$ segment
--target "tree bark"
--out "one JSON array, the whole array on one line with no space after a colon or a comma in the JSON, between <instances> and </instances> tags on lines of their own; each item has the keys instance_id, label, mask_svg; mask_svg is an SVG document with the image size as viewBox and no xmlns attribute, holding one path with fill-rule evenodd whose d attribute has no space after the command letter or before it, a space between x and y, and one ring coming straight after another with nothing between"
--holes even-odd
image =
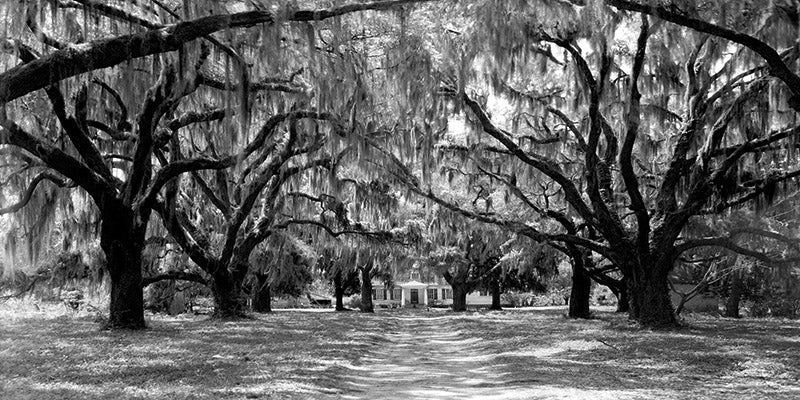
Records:
<instances>
[{"instance_id":1,"label":"tree bark","mask_svg":"<svg viewBox=\"0 0 800 400\"><path fill-rule=\"evenodd\" d=\"M366 266L361 268L361 298L360 311L366 313L370 313L374 312L374 306L372 300L372 291L373 289L370 276L372 268Z\"/></svg>"},{"instance_id":2,"label":"tree bark","mask_svg":"<svg viewBox=\"0 0 800 400\"><path fill-rule=\"evenodd\" d=\"M501 297L500 270L493 272L490 283L490 289L492 296L492 303L489 309L492 310L502 310L501 301Z\"/></svg>"},{"instance_id":3,"label":"tree bark","mask_svg":"<svg viewBox=\"0 0 800 400\"><path fill-rule=\"evenodd\" d=\"M585 256L581 251L576 251L577 254L573 255L572 283L569 300L569 307L568 316L571 318L578 318L587 319L591 317L590 308L591 284L591 278L585 267Z\"/></svg>"},{"instance_id":4,"label":"tree bark","mask_svg":"<svg viewBox=\"0 0 800 400\"><path fill-rule=\"evenodd\" d=\"M342 271L337 271L335 275L333 280L334 286L334 291L336 302L335 307L335 311L345 311L343 303L344 289L343 284Z\"/></svg>"},{"instance_id":5,"label":"tree bark","mask_svg":"<svg viewBox=\"0 0 800 400\"><path fill-rule=\"evenodd\" d=\"M728 297L726 301L724 317L732 318L740 318L740 303L744 288L742 282L741 271L736 271L732 274L731 278Z\"/></svg>"},{"instance_id":6,"label":"tree bark","mask_svg":"<svg viewBox=\"0 0 800 400\"><path fill-rule=\"evenodd\" d=\"M458 312L466 311L466 297L469 291L468 288L468 284L463 282L452 282L451 284L453 297L452 310Z\"/></svg>"},{"instance_id":7,"label":"tree bark","mask_svg":"<svg viewBox=\"0 0 800 400\"><path fill-rule=\"evenodd\" d=\"M570 293L568 317L573 318L578 318L587 319L591 317L590 308L591 284L591 280L585 269L580 265L573 265L572 285Z\"/></svg>"},{"instance_id":8,"label":"tree bark","mask_svg":"<svg viewBox=\"0 0 800 400\"><path fill-rule=\"evenodd\" d=\"M235 263L230 269L226 268L218 268L217 273L213 274L213 279L212 290L216 304L216 308L213 317L224 319L235 319L245 317L246 301L246 296L243 289L244 278L247 271L247 266Z\"/></svg>"},{"instance_id":9,"label":"tree bark","mask_svg":"<svg viewBox=\"0 0 800 400\"><path fill-rule=\"evenodd\" d=\"M111 294L109 312L109 317L106 327L108 329L145 329L144 313L143 290L141 283L142 278L141 265L141 253L142 249L135 246L120 245L116 250L106 253L111 286Z\"/></svg>"},{"instance_id":10,"label":"tree bark","mask_svg":"<svg viewBox=\"0 0 800 400\"><path fill-rule=\"evenodd\" d=\"M271 292L267 274L256 274L256 286L253 295L252 303L253 311L263 313L267 313L272 311L271 306Z\"/></svg>"},{"instance_id":11,"label":"tree bark","mask_svg":"<svg viewBox=\"0 0 800 400\"><path fill-rule=\"evenodd\" d=\"M650 268L641 264L634 264L632 270L632 275L629 279L630 308L629 313L631 319L644 326L657 328L675 326L676 322L673 306L671 302L667 273L670 269L665 265L661 265L657 263Z\"/></svg>"},{"instance_id":12,"label":"tree bark","mask_svg":"<svg viewBox=\"0 0 800 400\"><path fill-rule=\"evenodd\" d=\"M105 329L145 329L141 262L142 252L144 248L145 227L134 225L137 219L131 211L120 207L113 211L107 210L103 214L103 219L101 237L101 247L104 251L106 257L111 286L111 294L108 320ZM109 204L109 209L115 205Z\"/></svg>"}]
</instances>

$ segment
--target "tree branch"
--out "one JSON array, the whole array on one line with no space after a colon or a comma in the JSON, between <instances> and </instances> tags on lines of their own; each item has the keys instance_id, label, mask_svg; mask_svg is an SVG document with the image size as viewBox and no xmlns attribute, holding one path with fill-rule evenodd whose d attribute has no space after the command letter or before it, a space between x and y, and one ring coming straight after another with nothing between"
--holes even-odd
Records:
<instances>
[{"instance_id":1,"label":"tree branch","mask_svg":"<svg viewBox=\"0 0 800 400\"><path fill-rule=\"evenodd\" d=\"M140 33L97 40L82 44L73 45L26 64L19 65L0 74L0 103L5 103L62 80L79 74L116 65L129 60L150 55L179 50L185 43L225 29L254 26L260 24L272 24L279 20L271 11L259 10L230 14L209 16L170 25ZM406 4L423 2L435 0L390 0L348 4L348 5L326 9L293 11L284 17L283 21L317 21L364 10L385 10Z\"/></svg>"},{"instance_id":2,"label":"tree branch","mask_svg":"<svg viewBox=\"0 0 800 400\"><path fill-rule=\"evenodd\" d=\"M48 172L42 172L35 176L28 186L24 193L16 203L2 208L0 208L0 215L12 213L21 209L27 205L31 199L34 192L37 187L42 181L47 180L60 187L75 187L75 184L56 175Z\"/></svg>"},{"instance_id":3,"label":"tree branch","mask_svg":"<svg viewBox=\"0 0 800 400\"><path fill-rule=\"evenodd\" d=\"M672 3L668 6L649 3L643 4L636 1L622 0L606 0L606 3L616 8L651 15L673 23L729 40L744 46L759 54L768 64L770 73L785 83L794 94L793 98L800 98L800 77L787 66L778 52L766 43L752 36L723 27L704 20L688 16L686 12L679 9ZM790 104L796 111L800 111L800 102L790 100Z\"/></svg>"},{"instance_id":4,"label":"tree branch","mask_svg":"<svg viewBox=\"0 0 800 400\"><path fill-rule=\"evenodd\" d=\"M637 219L638 232L637 237L640 254L646 254L649 240L650 226L650 218L639 187L637 178L632 165L632 152L640 126L640 101L641 95L638 89L638 80L643 67L649 31L648 16L642 15L640 32L637 42L637 48L634 58L632 74L630 81L631 86L629 107L626 120L627 131L619 157L620 171L628 194L631 201L631 208L635 214Z\"/></svg>"},{"instance_id":5,"label":"tree branch","mask_svg":"<svg viewBox=\"0 0 800 400\"><path fill-rule=\"evenodd\" d=\"M143 277L141 285L142 287L146 287L151 284L165 280L181 280L199 283L208 287L209 283L201 274L179 271L171 271L164 274Z\"/></svg>"}]
</instances>

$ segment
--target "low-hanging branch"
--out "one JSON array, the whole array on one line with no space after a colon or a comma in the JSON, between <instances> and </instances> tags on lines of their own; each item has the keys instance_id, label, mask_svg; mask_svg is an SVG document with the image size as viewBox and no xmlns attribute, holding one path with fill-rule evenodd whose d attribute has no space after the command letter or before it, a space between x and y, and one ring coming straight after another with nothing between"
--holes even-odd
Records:
<instances>
[{"instance_id":1,"label":"low-hanging branch","mask_svg":"<svg viewBox=\"0 0 800 400\"><path fill-rule=\"evenodd\" d=\"M675 254L679 255L689 250L700 247L721 247L742 255L750 257L763 262L766 264L776 266L786 266L795 264L800 262L800 256L778 258L768 253L750 249L743 247L736 243L733 236L724 236L722 237L715 237L691 239L687 239L675 247Z\"/></svg>"},{"instance_id":2,"label":"low-hanging branch","mask_svg":"<svg viewBox=\"0 0 800 400\"><path fill-rule=\"evenodd\" d=\"M201 274L181 271L171 271L166 273L157 275L143 277L141 282L142 288L161 281L168 280L181 280L195 282L204 285L208 285L208 281Z\"/></svg>"},{"instance_id":3,"label":"low-hanging branch","mask_svg":"<svg viewBox=\"0 0 800 400\"><path fill-rule=\"evenodd\" d=\"M751 181L747 182L749 186L755 187L750 192L739 197L733 200L729 200L718 203L709 209L702 210L700 214L714 214L719 213L727 209L733 208L747 203L756 199L774 189L775 184L783 182L800 177L800 169L791 171L775 176L769 176L763 179Z\"/></svg>"},{"instance_id":4,"label":"low-hanging branch","mask_svg":"<svg viewBox=\"0 0 800 400\"><path fill-rule=\"evenodd\" d=\"M425 190L420 185L419 181L396 156L372 142L368 141L374 148L387 157L390 165L396 168L391 169L384 165L375 164L407 187L413 192L432 201L453 213L464 216L470 219L498 226L531 238L539 242L562 242L581 246L608 257L610 250L602 244L573 234L546 234L531 226L521 222L504 219L468 210L441 198L429 189Z\"/></svg>"}]
</instances>

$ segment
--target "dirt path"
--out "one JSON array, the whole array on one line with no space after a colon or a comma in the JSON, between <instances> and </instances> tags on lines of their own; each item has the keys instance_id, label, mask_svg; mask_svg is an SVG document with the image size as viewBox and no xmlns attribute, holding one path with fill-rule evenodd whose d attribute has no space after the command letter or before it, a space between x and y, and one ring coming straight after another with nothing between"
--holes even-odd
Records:
<instances>
[{"instance_id":1,"label":"dirt path","mask_svg":"<svg viewBox=\"0 0 800 400\"><path fill-rule=\"evenodd\" d=\"M354 399L369 398L373 399L394 398L445 399L450 398L467 399L471 398L494 399L530 398L530 392L526 397L520 392L519 383L505 380L504 365L494 363L496 349L490 351L485 341L470 334L460 321L449 317L413 316L386 317L386 333L382 338L375 334L360 338L373 344L370 349L350 371L348 382L353 391L341 397Z\"/></svg>"}]
</instances>

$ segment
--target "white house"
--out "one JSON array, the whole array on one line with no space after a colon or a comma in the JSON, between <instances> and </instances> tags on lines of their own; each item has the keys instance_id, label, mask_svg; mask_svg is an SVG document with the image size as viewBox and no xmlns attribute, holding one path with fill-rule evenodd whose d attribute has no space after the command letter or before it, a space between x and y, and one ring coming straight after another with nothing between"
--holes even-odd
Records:
<instances>
[{"instance_id":1,"label":"white house","mask_svg":"<svg viewBox=\"0 0 800 400\"><path fill-rule=\"evenodd\" d=\"M452 304L452 287L438 277L432 282L425 283L420 281L420 275L418 271L411 271L410 280L396 284L390 288L378 282L373 282L372 298L375 306L383 308L408 307L412 308L434 306L447 306ZM480 306L491 306L492 296L486 291L475 291L467 295L467 305Z\"/></svg>"}]
</instances>

